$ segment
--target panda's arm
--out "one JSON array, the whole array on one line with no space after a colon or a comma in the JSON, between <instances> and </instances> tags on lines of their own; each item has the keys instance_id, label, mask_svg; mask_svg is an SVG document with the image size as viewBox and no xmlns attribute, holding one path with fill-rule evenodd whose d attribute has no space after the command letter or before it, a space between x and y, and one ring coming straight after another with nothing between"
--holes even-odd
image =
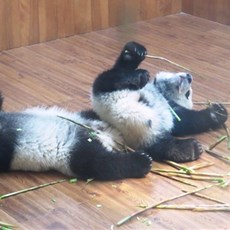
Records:
<instances>
[{"instance_id":1,"label":"panda's arm","mask_svg":"<svg viewBox=\"0 0 230 230\"><path fill-rule=\"evenodd\" d=\"M143 88L149 80L149 75L148 71L142 69L132 70L128 70L112 69L107 71L106 71L99 75L97 79L94 81L93 88L93 94L95 95L99 93L113 92L114 91L126 89L133 90L137 90Z\"/></svg>"},{"instance_id":2,"label":"panda's arm","mask_svg":"<svg viewBox=\"0 0 230 230\"><path fill-rule=\"evenodd\" d=\"M190 110L178 105L173 105L171 104L172 107L178 116L179 116L180 120L178 120L175 116L174 121L174 127L172 131L172 134L176 136L181 136L200 133L205 132L211 129L216 129L221 127L227 119L228 115L227 116L227 111L222 104L214 104L205 109L197 111L198 110Z\"/></svg>"},{"instance_id":3,"label":"panda's arm","mask_svg":"<svg viewBox=\"0 0 230 230\"><path fill-rule=\"evenodd\" d=\"M148 71L141 69L136 69L139 65L145 58L147 51L145 47L135 42L128 42L124 47L121 52L113 67L110 69L100 74L95 81L93 85L93 91L94 95L99 93L112 92L118 90L128 89L131 90L137 90L143 87L147 83L149 79L149 75Z\"/></svg>"}]
</instances>

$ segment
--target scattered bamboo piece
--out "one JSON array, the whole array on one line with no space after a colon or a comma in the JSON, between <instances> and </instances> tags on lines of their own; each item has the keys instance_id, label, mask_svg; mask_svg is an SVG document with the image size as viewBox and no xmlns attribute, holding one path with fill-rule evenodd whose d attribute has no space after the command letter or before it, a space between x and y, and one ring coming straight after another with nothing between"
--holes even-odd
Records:
<instances>
[{"instance_id":1,"label":"scattered bamboo piece","mask_svg":"<svg viewBox=\"0 0 230 230\"><path fill-rule=\"evenodd\" d=\"M230 163L230 157L224 156L216 153L210 150L206 149L205 151L212 156L213 156L228 163Z\"/></svg>"},{"instance_id":2,"label":"scattered bamboo piece","mask_svg":"<svg viewBox=\"0 0 230 230\"><path fill-rule=\"evenodd\" d=\"M165 174L166 173L163 173L151 170L152 173L162 176L175 181L188 185L193 187L197 187L198 186L190 182L184 181L186 180L179 179L174 176Z\"/></svg>"},{"instance_id":3,"label":"scattered bamboo piece","mask_svg":"<svg viewBox=\"0 0 230 230\"><path fill-rule=\"evenodd\" d=\"M67 181L66 179L62 179L60 180L59 180L47 183L32 187L24 189L14 192L6 194L0 196L0 200L3 199L4 199L14 196L24 193L35 190L46 187L52 185L53 185Z\"/></svg>"},{"instance_id":4,"label":"scattered bamboo piece","mask_svg":"<svg viewBox=\"0 0 230 230\"><path fill-rule=\"evenodd\" d=\"M10 224L0 221L0 229L5 229L3 228L8 229L17 228L18 226Z\"/></svg>"},{"instance_id":5,"label":"scattered bamboo piece","mask_svg":"<svg viewBox=\"0 0 230 230\"><path fill-rule=\"evenodd\" d=\"M167 161L164 162L171 166L179 170L181 170L187 172L194 172L194 170L189 167L182 165L172 161L167 160Z\"/></svg>"},{"instance_id":6,"label":"scattered bamboo piece","mask_svg":"<svg viewBox=\"0 0 230 230\"><path fill-rule=\"evenodd\" d=\"M223 182L224 180L223 178L219 177L215 177L199 176L190 175L182 174L178 174L177 177L185 178L187 179L198 180L203 181L218 182Z\"/></svg>"},{"instance_id":7,"label":"scattered bamboo piece","mask_svg":"<svg viewBox=\"0 0 230 230\"><path fill-rule=\"evenodd\" d=\"M166 209L183 210L202 211L230 211L230 205L228 204L220 204L216 205L159 205L154 208L161 209Z\"/></svg>"},{"instance_id":8,"label":"scattered bamboo piece","mask_svg":"<svg viewBox=\"0 0 230 230\"><path fill-rule=\"evenodd\" d=\"M226 131L228 142L228 149L230 149L230 135L229 128L225 125L227 124L223 124L223 126Z\"/></svg>"},{"instance_id":9,"label":"scattered bamboo piece","mask_svg":"<svg viewBox=\"0 0 230 230\"><path fill-rule=\"evenodd\" d=\"M79 123L71 119L61 116L58 115L56 116L62 119L66 120L75 124L79 126L89 130L90 131L89 134L90 134L94 137L93 138L97 137L98 133L98 131L89 126ZM123 148L124 150L132 152L135 152L135 150L123 143L121 143L116 140L114 140L116 143L117 144ZM116 151L122 151L121 149L113 147Z\"/></svg>"},{"instance_id":10,"label":"scattered bamboo piece","mask_svg":"<svg viewBox=\"0 0 230 230\"><path fill-rule=\"evenodd\" d=\"M208 150L212 150L214 148L219 144L224 141L227 137L225 134L224 136L223 136L216 141L215 143L211 144L208 148Z\"/></svg>"},{"instance_id":11,"label":"scattered bamboo piece","mask_svg":"<svg viewBox=\"0 0 230 230\"><path fill-rule=\"evenodd\" d=\"M95 132L95 130L89 126L79 123L71 119L58 115L56 116L62 119L66 120L75 124L82 127L87 129L93 132Z\"/></svg>"},{"instance_id":12,"label":"scattered bamboo piece","mask_svg":"<svg viewBox=\"0 0 230 230\"><path fill-rule=\"evenodd\" d=\"M226 204L226 203L215 198L213 198L209 196L203 194L197 193L195 193L191 195L193 195L199 197L203 199L209 200L220 204ZM183 192L190 192L188 190L182 189Z\"/></svg>"},{"instance_id":13,"label":"scattered bamboo piece","mask_svg":"<svg viewBox=\"0 0 230 230\"><path fill-rule=\"evenodd\" d=\"M134 213L128 216L117 222L116 226L120 226L131 220L133 218L141 214L158 206L170 201L181 198L182 197L196 193L210 188L215 186L219 186L220 184L219 182L218 184L214 184L210 185L200 188L197 189L192 191L175 196L172 197L159 202L144 209Z\"/></svg>"},{"instance_id":14,"label":"scattered bamboo piece","mask_svg":"<svg viewBox=\"0 0 230 230\"><path fill-rule=\"evenodd\" d=\"M189 168L194 170L197 169L205 168L206 167L211 166L214 164L211 162L204 162L190 167Z\"/></svg>"},{"instance_id":15,"label":"scattered bamboo piece","mask_svg":"<svg viewBox=\"0 0 230 230\"><path fill-rule=\"evenodd\" d=\"M198 105L208 105L211 103L208 101L206 102L193 102L193 104ZM226 106L230 106L230 102L211 102L214 103L221 103L221 104Z\"/></svg>"},{"instance_id":16,"label":"scattered bamboo piece","mask_svg":"<svg viewBox=\"0 0 230 230\"><path fill-rule=\"evenodd\" d=\"M188 175L200 176L209 177L224 177L224 175L222 174L213 173L203 172L193 172L177 171L170 170L160 169L154 169L153 171L164 173L172 174L176 174L177 176L177 174Z\"/></svg>"},{"instance_id":17,"label":"scattered bamboo piece","mask_svg":"<svg viewBox=\"0 0 230 230\"><path fill-rule=\"evenodd\" d=\"M187 71L192 72L194 72L188 68L176 63L177 62L174 62L166 58L160 56L148 55L147 53L146 57L148 58L162 60L167 62L171 64L181 68Z\"/></svg>"},{"instance_id":18,"label":"scattered bamboo piece","mask_svg":"<svg viewBox=\"0 0 230 230\"><path fill-rule=\"evenodd\" d=\"M170 105L169 104L169 108L171 112L180 123L181 119Z\"/></svg>"}]
</instances>

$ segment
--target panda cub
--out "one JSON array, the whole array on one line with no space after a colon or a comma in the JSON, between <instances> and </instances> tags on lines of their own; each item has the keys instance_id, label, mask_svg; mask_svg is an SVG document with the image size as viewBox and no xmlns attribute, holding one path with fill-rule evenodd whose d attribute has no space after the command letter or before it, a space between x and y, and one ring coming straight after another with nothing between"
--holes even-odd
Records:
<instances>
[{"instance_id":1,"label":"panda cub","mask_svg":"<svg viewBox=\"0 0 230 230\"><path fill-rule=\"evenodd\" d=\"M39 171L56 170L66 175L81 178L94 178L100 180L111 180L127 178L136 178L143 177L151 170L152 159L147 155L140 151L129 153L122 150L123 139L120 133L105 122L101 121L93 111L85 111L76 113L72 113L56 107L48 108L36 107L20 112L0 112L0 172L12 170L35 171ZM0 96L0 108L4 99ZM93 129L83 127L88 126Z\"/></svg>"},{"instance_id":2,"label":"panda cub","mask_svg":"<svg viewBox=\"0 0 230 230\"><path fill-rule=\"evenodd\" d=\"M177 74L162 72L158 74L153 82L149 82L149 74L147 70L137 68L145 58L147 51L145 47L135 42L129 42L124 47L120 55L112 68L100 74L94 81L92 92L92 102L93 108L100 118L119 130L122 134L127 145L137 150L142 150L155 160L170 160L178 162L184 162L196 160L202 152L201 144L192 138L184 139L177 139L171 134L178 135L183 135L205 131L210 128L217 128L227 120L227 113L225 109L222 105L215 105L202 111L197 111L191 110L192 104L191 98L192 94L191 86L192 78L189 74L183 73L177 73ZM172 108L177 113L182 121L178 122L172 112ZM198 124L203 121L206 124Z\"/></svg>"}]
</instances>

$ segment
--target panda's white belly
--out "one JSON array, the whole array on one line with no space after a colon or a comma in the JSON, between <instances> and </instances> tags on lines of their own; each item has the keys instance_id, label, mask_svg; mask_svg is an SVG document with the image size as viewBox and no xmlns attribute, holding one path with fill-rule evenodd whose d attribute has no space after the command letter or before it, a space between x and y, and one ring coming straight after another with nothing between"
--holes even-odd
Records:
<instances>
[{"instance_id":1,"label":"panda's white belly","mask_svg":"<svg viewBox=\"0 0 230 230\"><path fill-rule=\"evenodd\" d=\"M147 91L145 92L138 91L122 90L123 91L109 93L102 96L97 96L92 98L93 108L101 118L109 123L115 127L123 134L126 144L134 148L140 148L152 144L155 140L157 136L161 135L164 131L172 129L173 125L173 120L172 115L168 107L166 100L161 98L153 98L157 96ZM144 102L139 98L144 97ZM149 101L152 103L144 103Z\"/></svg>"}]
</instances>

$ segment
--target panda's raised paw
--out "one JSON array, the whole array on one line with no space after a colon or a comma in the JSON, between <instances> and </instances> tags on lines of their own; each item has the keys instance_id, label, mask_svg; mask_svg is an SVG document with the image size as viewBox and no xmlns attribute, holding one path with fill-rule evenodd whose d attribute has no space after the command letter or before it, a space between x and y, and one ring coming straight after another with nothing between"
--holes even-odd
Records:
<instances>
[{"instance_id":1,"label":"panda's raised paw","mask_svg":"<svg viewBox=\"0 0 230 230\"><path fill-rule=\"evenodd\" d=\"M142 45L136 42L132 42L134 41L130 42L129 42L124 46L123 51L124 58L128 60L139 60L140 63L143 59L144 61L145 55L146 57L147 52L146 48Z\"/></svg>"}]
</instances>

